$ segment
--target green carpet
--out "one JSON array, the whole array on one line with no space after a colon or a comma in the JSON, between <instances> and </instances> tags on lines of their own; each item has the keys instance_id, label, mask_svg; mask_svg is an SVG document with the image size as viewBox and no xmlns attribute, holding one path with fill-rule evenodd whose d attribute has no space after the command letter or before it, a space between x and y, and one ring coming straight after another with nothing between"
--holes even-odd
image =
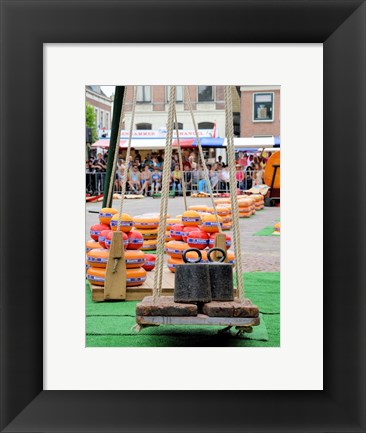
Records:
<instances>
[{"instance_id":1,"label":"green carpet","mask_svg":"<svg viewBox=\"0 0 366 433\"><path fill-rule=\"evenodd\" d=\"M135 324L135 307L137 302L114 302L92 303L89 287L86 288L86 347L93 347L218 347L222 346L233 347L280 347L280 273L246 273L244 277L246 296L259 306L261 313L261 325L253 328L253 333L247 334L243 337L236 337L234 331L230 334L217 334L217 331L223 327L209 326L174 326L170 325L147 328L137 334L131 329Z\"/></svg>"},{"instance_id":2,"label":"green carpet","mask_svg":"<svg viewBox=\"0 0 366 433\"><path fill-rule=\"evenodd\" d=\"M255 236L275 236L280 237L277 235L273 235L274 229L273 225L268 227L266 227L257 232L252 235Z\"/></svg>"}]
</instances>

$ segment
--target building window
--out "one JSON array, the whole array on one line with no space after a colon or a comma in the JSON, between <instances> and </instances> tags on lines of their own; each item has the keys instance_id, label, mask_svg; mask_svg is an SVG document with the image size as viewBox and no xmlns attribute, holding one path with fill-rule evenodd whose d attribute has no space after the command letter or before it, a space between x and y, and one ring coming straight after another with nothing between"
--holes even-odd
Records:
<instances>
[{"instance_id":1,"label":"building window","mask_svg":"<svg viewBox=\"0 0 366 433\"><path fill-rule=\"evenodd\" d=\"M104 122L103 124L104 120L104 113L101 109L100 114L100 128L103 128L104 126Z\"/></svg>"},{"instance_id":2,"label":"building window","mask_svg":"<svg viewBox=\"0 0 366 433\"><path fill-rule=\"evenodd\" d=\"M183 90L184 86L176 86L176 102L183 102ZM170 86L166 86L167 95L166 99L168 103L169 102Z\"/></svg>"},{"instance_id":3,"label":"building window","mask_svg":"<svg viewBox=\"0 0 366 433\"><path fill-rule=\"evenodd\" d=\"M214 123L210 122L201 122L199 123L198 124L198 129L213 129L214 127Z\"/></svg>"},{"instance_id":4,"label":"building window","mask_svg":"<svg viewBox=\"0 0 366 433\"><path fill-rule=\"evenodd\" d=\"M139 130L151 130L152 128L152 124L148 123L140 123L136 124L136 129Z\"/></svg>"},{"instance_id":5,"label":"building window","mask_svg":"<svg viewBox=\"0 0 366 433\"><path fill-rule=\"evenodd\" d=\"M182 130L183 128L183 123L179 122L178 123L178 130ZM176 125L174 122L174 125L173 129L176 130Z\"/></svg>"},{"instance_id":6,"label":"building window","mask_svg":"<svg viewBox=\"0 0 366 433\"><path fill-rule=\"evenodd\" d=\"M274 93L253 93L253 121L273 121L273 107Z\"/></svg>"},{"instance_id":7,"label":"building window","mask_svg":"<svg viewBox=\"0 0 366 433\"><path fill-rule=\"evenodd\" d=\"M198 86L198 101L201 102L213 101L213 86Z\"/></svg>"},{"instance_id":8,"label":"building window","mask_svg":"<svg viewBox=\"0 0 366 433\"><path fill-rule=\"evenodd\" d=\"M137 94L136 101L139 102L151 102L151 86L137 86Z\"/></svg>"},{"instance_id":9,"label":"building window","mask_svg":"<svg viewBox=\"0 0 366 433\"><path fill-rule=\"evenodd\" d=\"M109 114L107 111L106 116L106 128L109 129Z\"/></svg>"}]
</instances>

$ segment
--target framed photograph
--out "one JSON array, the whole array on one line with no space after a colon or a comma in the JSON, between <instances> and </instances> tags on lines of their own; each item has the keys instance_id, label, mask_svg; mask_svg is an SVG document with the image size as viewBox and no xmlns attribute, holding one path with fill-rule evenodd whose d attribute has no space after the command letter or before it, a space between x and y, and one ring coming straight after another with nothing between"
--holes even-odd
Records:
<instances>
[{"instance_id":1,"label":"framed photograph","mask_svg":"<svg viewBox=\"0 0 366 433\"><path fill-rule=\"evenodd\" d=\"M1 56L1 216L1 431L101 431L181 432L304 431L365 432L365 234L365 51L366 1L219 2L209 3L156 2L40 2L31 0L26 2L1 1ZM278 347L213 348L107 348L85 343L84 302L77 280L85 278L84 269L74 272L83 255L85 227L85 172L80 168L84 158L85 126L85 85L238 84L257 85L257 80L270 86L251 95L255 121L277 119L276 86L281 86L281 141L285 156L281 174L285 181L281 241L281 341ZM282 282L282 272L292 277Z\"/></svg>"}]
</instances>

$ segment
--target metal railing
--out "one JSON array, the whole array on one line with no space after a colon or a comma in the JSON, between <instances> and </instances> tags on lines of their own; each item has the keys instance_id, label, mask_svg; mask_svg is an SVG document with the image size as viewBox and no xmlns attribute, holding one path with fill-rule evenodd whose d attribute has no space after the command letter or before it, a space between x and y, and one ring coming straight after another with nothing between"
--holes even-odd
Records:
<instances>
[{"instance_id":1,"label":"metal railing","mask_svg":"<svg viewBox=\"0 0 366 433\"><path fill-rule=\"evenodd\" d=\"M86 192L90 194L103 194L106 172L86 172ZM185 172L185 179L190 178L190 182L186 182L186 189L187 193L208 192L208 188L205 180L201 174L197 176L196 172L193 171L189 172ZM249 189L257 183L258 171L252 171L248 175L245 170L237 173L242 173L241 180L237 180L236 188L238 188L243 191ZM218 171L215 175L210 175L211 186L214 193L224 193L229 191L229 182L225 181L222 176ZM170 190L182 195L182 187L181 182L175 183L172 178L170 185ZM117 173L114 185L114 193L120 193L122 189L121 185L122 181ZM126 186L126 193L136 193L132 189L128 181L128 178ZM147 188L148 192L151 192L152 184L150 179L150 183ZM161 177L160 180L158 190L161 190ZM140 180L140 191L143 185ZM156 185L154 185L154 190L156 189ZM189 177L187 173L191 174Z\"/></svg>"}]
</instances>

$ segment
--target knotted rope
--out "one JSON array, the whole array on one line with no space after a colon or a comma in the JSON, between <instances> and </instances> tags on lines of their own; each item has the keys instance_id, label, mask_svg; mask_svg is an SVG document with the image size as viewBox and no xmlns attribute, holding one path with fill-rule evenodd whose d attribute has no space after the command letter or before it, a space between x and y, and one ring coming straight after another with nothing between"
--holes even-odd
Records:
<instances>
[{"instance_id":1,"label":"knotted rope","mask_svg":"<svg viewBox=\"0 0 366 433\"><path fill-rule=\"evenodd\" d=\"M241 254L240 239L239 212L238 201L236 191L236 164L235 160L234 137L233 123L231 86L225 86L224 92L225 102L226 133L227 141L227 151L229 168L230 180L229 184L230 186L230 196L232 212L235 260L236 278L237 288L240 300L244 300L244 287Z\"/></svg>"},{"instance_id":2,"label":"knotted rope","mask_svg":"<svg viewBox=\"0 0 366 433\"><path fill-rule=\"evenodd\" d=\"M153 302L156 302L157 298L159 298L161 293L164 259L164 248L165 244L167 211L168 207L169 189L171 173L172 145L174 122L175 105L176 95L176 86L170 86L168 113L167 130L164 162L161 197L160 208L160 221L158 231L156 262L153 291Z\"/></svg>"}]
</instances>

